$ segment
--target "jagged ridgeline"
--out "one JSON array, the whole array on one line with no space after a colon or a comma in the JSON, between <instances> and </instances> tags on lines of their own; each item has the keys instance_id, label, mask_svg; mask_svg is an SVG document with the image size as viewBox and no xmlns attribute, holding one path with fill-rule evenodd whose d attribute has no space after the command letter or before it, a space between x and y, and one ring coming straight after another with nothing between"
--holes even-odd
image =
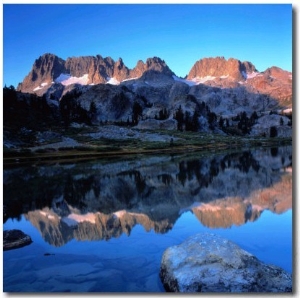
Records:
<instances>
[{"instance_id":1,"label":"jagged ridgeline","mask_svg":"<svg viewBox=\"0 0 300 298\"><path fill-rule=\"evenodd\" d=\"M116 61L109 57L96 56L72 57L65 60L51 54L44 54L35 61L30 72L18 86L16 92L13 87L4 89L4 128L17 127L17 128L36 129L36 122L39 122L39 127L53 123L67 127L73 123L82 123L89 125L113 124L131 126L136 126L141 129L160 129L214 132L225 134L238 135L249 134L270 136L270 127L275 127L274 136L292 136L292 73L274 66L260 73L251 62L244 62L231 58L227 60L223 57L207 58L196 61L185 78L177 77L164 60L157 57L149 58L144 62L139 60L133 69L129 69L120 58Z\"/></svg>"}]
</instances>

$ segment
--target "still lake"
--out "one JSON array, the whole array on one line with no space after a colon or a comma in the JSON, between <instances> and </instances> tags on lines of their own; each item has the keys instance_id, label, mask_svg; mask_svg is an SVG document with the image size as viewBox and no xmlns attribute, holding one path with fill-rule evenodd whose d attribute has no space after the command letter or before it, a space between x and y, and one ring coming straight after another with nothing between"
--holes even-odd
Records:
<instances>
[{"instance_id":1,"label":"still lake","mask_svg":"<svg viewBox=\"0 0 300 298\"><path fill-rule=\"evenodd\" d=\"M217 234L234 242L266 263L279 266L291 273L293 268L292 248L292 146L286 146L207 155L199 154L144 156L126 159L97 160L73 163L57 163L41 165L3 167L4 230L19 229L33 238L32 244L21 248L3 252L3 292L141 292L152 293L165 291L159 277L160 262L164 250L170 246L180 244L190 236L205 232Z\"/></svg>"}]
</instances>

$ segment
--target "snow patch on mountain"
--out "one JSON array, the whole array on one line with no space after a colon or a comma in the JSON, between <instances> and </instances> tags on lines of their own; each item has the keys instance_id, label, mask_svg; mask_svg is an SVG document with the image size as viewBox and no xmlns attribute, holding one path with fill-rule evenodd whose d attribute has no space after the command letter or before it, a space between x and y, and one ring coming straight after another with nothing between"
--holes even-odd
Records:
<instances>
[{"instance_id":1,"label":"snow patch on mountain","mask_svg":"<svg viewBox=\"0 0 300 298\"><path fill-rule=\"evenodd\" d=\"M33 89L33 91L37 91L43 88L40 86L37 87Z\"/></svg>"},{"instance_id":2,"label":"snow patch on mountain","mask_svg":"<svg viewBox=\"0 0 300 298\"><path fill-rule=\"evenodd\" d=\"M125 79L121 82L124 82L138 79L140 77L136 77L132 78Z\"/></svg>"},{"instance_id":3,"label":"snow patch on mountain","mask_svg":"<svg viewBox=\"0 0 300 298\"><path fill-rule=\"evenodd\" d=\"M185 79L180 78L174 75L172 76L175 81L183 82L184 83L190 86L193 86L197 84L193 81Z\"/></svg>"},{"instance_id":4,"label":"snow patch on mountain","mask_svg":"<svg viewBox=\"0 0 300 298\"><path fill-rule=\"evenodd\" d=\"M191 80L194 81L198 86L198 84L202 84L206 82L207 81L213 80L217 78L214 76L207 76L203 77L196 77Z\"/></svg>"},{"instance_id":5,"label":"snow patch on mountain","mask_svg":"<svg viewBox=\"0 0 300 298\"><path fill-rule=\"evenodd\" d=\"M83 76L79 77L74 77L68 74L59 74L61 75L57 78L55 80L56 83L60 83L65 86L67 86L73 84L87 85L89 78L88 79L88 74L84 74Z\"/></svg>"},{"instance_id":6,"label":"snow patch on mountain","mask_svg":"<svg viewBox=\"0 0 300 298\"><path fill-rule=\"evenodd\" d=\"M107 83L105 84L118 85L121 83L119 81L114 78L107 77Z\"/></svg>"},{"instance_id":7,"label":"snow patch on mountain","mask_svg":"<svg viewBox=\"0 0 300 298\"><path fill-rule=\"evenodd\" d=\"M261 76L262 75L258 72L247 73L243 71L242 72L243 77L247 80L248 79L249 79L253 78L257 76Z\"/></svg>"},{"instance_id":8,"label":"snow patch on mountain","mask_svg":"<svg viewBox=\"0 0 300 298\"><path fill-rule=\"evenodd\" d=\"M37 91L43 89L43 87L47 86L48 84L49 83L45 82L43 83L42 83L37 87L33 89L33 91Z\"/></svg>"},{"instance_id":9,"label":"snow patch on mountain","mask_svg":"<svg viewBox=\"0 0 300 298\"><path fill-rule=\"evenodd\" d=\"M173 75L173 78L175 81L179 81L185 83L190 86L196 86L194 85L204 84L206 82L211 80L215 80L216 78L225 79L226 79L230 76L228 75L223 75L219 77L214 76L196 77L191 80L189 80L176 77L178 76Z\"/></svg>"},{"instance_id":10,"label":"snow patch on mountain","mask_svg":"<svg viewBox=\"0 0 300 298\"><path fill-rule=\"evenodd\" d=\"M285 109L281 112L283 112L283 114L288 114L292 113L292 108L287 108L289 109Z\"/></svg>"}]
</instances>

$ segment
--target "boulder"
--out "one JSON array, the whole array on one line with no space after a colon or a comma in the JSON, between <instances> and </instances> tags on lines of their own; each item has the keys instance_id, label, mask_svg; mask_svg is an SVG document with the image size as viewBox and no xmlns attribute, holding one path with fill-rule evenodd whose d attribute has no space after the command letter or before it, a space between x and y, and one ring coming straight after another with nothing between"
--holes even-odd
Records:
<instances>
[{"instance_id":1,"label":"boulder","mask_svg":"<svg viewBox=\"0 0 300 298\"><path fill-rule=\"evenodd\" d=\"M239 293L244 292L292 292L292 276L279 267L265 264L249 253L230 241L214 234L198 234L191 237L179 245L170 247L164 252L161 263L160 274L161 279L166 291L173 292L235 292Z\"/></svg>"},{"instance_id":2,"label":"boulder","mask_svg":"<svg viewBox=\"0 0 300 298\"><path fill-rule=\"evenodd\" d=\"M7 230L3 232L3 250L7 250L19 248L30 244L32 243L32 239L27 235L20 230L14 230Z\"/></svg>"}]
</instances>

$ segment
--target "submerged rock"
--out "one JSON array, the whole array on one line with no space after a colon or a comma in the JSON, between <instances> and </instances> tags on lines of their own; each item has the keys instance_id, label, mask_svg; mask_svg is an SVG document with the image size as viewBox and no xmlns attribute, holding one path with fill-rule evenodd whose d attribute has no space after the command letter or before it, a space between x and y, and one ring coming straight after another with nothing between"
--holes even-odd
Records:
<instances>
[{"instance_id":1,"label":"submerged rock","mask_svg":"<svg viewBox=\"0 0 300 298\"><path fill-rule=\"evenodd\" d=\"M279 267L265 264L257 259L256 257L242 249L232 242L213 234L199 234L189 238L181 244L176 246L170 247L164 252L161 263L160 274L161 279L166 291L173 292L278 292L292 292L292 276Z\"/></svg>"},{"instance_id":2,"label":"submerged rock","mask_svg":"<svg viewBox=\"0 0 300 298\"><path fill-rule=\"evenodd\" d=\"M27 235L20 230L7 230L3 232L3 250L7 250L19 248L30 244L32 243L32 239Z\"/></svg>"}]
</instances>

